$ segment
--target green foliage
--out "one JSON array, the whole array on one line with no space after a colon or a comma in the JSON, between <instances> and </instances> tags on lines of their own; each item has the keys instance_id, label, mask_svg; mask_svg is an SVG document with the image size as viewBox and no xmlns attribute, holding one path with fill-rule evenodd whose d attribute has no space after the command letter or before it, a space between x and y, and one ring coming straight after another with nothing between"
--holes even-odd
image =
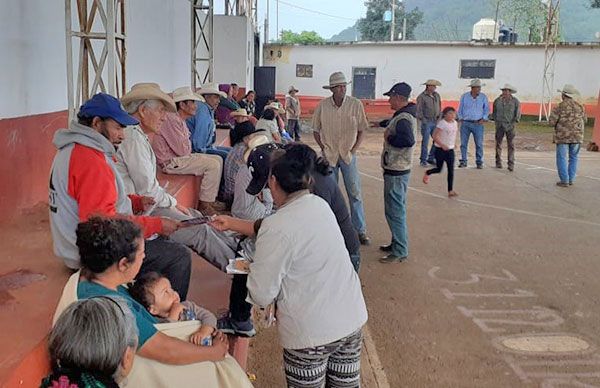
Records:
<instances>
[{"instance_id":1,"label":"green foliage","mask_svg":"<svg viewBox=\"0 0 600 388\"><path fill-rule=\"evenodd\" d=\"M506 25L513 28L521 37L521 41L536 42L541 42L547 13L547 7L539 0L490 0L494 8L499 4L499 20L503 20Z\"/></svg>"},{"instance_id":2,"label":"green foliage","mask_svg":"<svg viewBox=\"0 0 600 388\"><path fill-rule=\"evenodd\" d=\"M384 12L390 9L390 0L368 0L364 3L367 9L366 17L358 20L358 28L361 34L362 40L371 41L383 41L390 40L390 33L391 23L383 20ZM393 0L395 4L394 10L395 18L395 36L397 37L399 32L402 32L403 19L407 18L406 39L414 40L415 36L414 33L415 29L423 20L423 14L418 7L407 13L404 3L399 0Z\"/></svg>"},{"instance_id":3,"label":"green foliage","mask_svg":"<svg viewBox=\"0 0 600 388\"><path fill-rule=\"evenodd\" d=\"M600 8L600 0L590 0L591 4L592 7L595 8Z\"/></svg>"},{"instance_id":4,"label":"green foliage","mask_svg":"<svg viewBox=\"0 0 600 388\"><path fill-rule=\"evenodd\" d=\"M303 31L300 33L296 33L290 30L282 30L281 34L281 38L279 42L287 44L303 44L307 45L324 43L325 39L320 36L317 32L313 31Z\"/></svg>"}]
</instances>

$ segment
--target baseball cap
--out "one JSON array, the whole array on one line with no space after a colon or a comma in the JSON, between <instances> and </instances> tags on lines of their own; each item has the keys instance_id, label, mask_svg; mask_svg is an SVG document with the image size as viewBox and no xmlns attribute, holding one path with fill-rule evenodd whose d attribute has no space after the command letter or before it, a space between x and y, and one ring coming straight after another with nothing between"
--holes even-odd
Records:
<instances>
[{"instance_id":1,"label":"baseball cap","mask_svg":"<svg viewBox=\"0 0 600 388\"><path fill-rule=\"evenodd\" d=\"M123 108L119 100L111 95L104 93L98 93L82 105L79 110L78 116L87 117L100 117L104 119L109 118L114 120L123 126L134 125L139 124L139 121L127 113Z\"/></svg>"},{"instance_id":2,"label":"baseball cap","mask_svg":"<svg viewBox=\"0 0 600 388\"><path fill-rule=\"evenodd\" d=\"M247 165L251 173L252 178L246 190L247 193L254 196L258 195L266 186L271 170L271 155L273 151L281 148L280 144L270 143L258 146L251 151L248 158Z\"/></svg>"},{"instance_id":3,"label":"baseball cap","mask_svg":"<svg viewBox=\"0 0 600 388\"><path fill-rule=\"evenodd\" d=\"M388 96L397 95L403 96L407 98L410 97L411 91L412 93L412 88L407 83L403 82L399 83L396 83L388 92L384 93L384 96Z\"/></svg>"}]
</instances>

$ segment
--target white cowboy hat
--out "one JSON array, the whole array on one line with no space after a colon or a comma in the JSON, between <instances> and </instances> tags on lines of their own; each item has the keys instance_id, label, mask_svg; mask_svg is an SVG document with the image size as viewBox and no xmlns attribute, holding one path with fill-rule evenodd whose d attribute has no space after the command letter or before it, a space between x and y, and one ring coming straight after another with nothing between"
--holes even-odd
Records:
<instances>
[{"instance_id":1,"label":"white cowboy hat","mask_svg":"<svg viewBox=\"0 0 600 388\"><path fill-rule=\"evenodd\" d=\"M481 87L486 85L480 81L482 80L476 79L472 79L474 80L471 80L469 85L468 86L472 88L473 87Z\"/></svg>"},{"instance_id":2,"label":"white cowboy hat","mask_svg":"<svg viewBox=\"0 0 600 388\"><path fill-rule=\"evenodd\" d=\"M279 102L271 102L271 103L265 106L264 109L270 109L275 110L279 113L281 114L285 113L285 111Z\"/></svg>"},{"instance_id":3,"label":"white cowboy hat","mask_svg":"<svg viewBox=\"0 0 600 388\"><path fill-rule=\"evenodd\" d=\"M176 106L174 100L167 94L162 91L157 83L138 83L133 85L130 91L121 98L121 102L124 106L133 101L142 100L157 100L162 101L167 111L176 112Z\"/></svg>"},{"instance_id":4,"label":"white cowboy hat","mask_svg":"<svg viewBox=\"0 0 600 388\"><path fill-rule=\"evenodd\" d=\"M559 92L568 96L569 97L573 98L574 96L578 96L581 94L580 93L573 85L569 84L565 84L562 90L556 90Z\"/></svg>"},{"instance_id":5,"label":"white cowboy hat","mask_svg":"<svg viewBox=\"0 0 600 388\"><path fill-rule=\"evenodd\" d=\"M352 83L347 81L345 76L344 73L340 72L335 72L329 76L329 85L326 85L322 87L325 89L330 89L333 87L340 85L347 85Z\"/></svg>"},{"instance_id":6,"label":"white cowboy hat","mask_svg":"<svg viewBox=\"0 0 600 388\"><path fill-rule=\"evenodd\" d=\"M502 90L508 90L512 93L514 94L517 93L517 89L511 85L507 83L505 85L499 89Z\"/></svg>"},{"instance_id":7,"label":"white cowboy hat","mask_svg":"<svg viewBox=\"0 0 600 388\"><path fill-rule=\"evenodd\" d=\"M288 92L289 93L293 91L295 92L299 92L298 88L297 90L293 85L289 87Z\"/></svg>"},{"instance_id":8,"label":"white cowboy hat","mask_svg":"<svg viewBox=\"0 0 600 388\"><path fill-rule=\"evenodd\" d=\"M421 84L427 86L433 85L431 86L442 86L441 82L437 80L433 79L428 79L425 83Z\"/></svg>"},{"instance_id":9,"label":"white cowboy hat","mask_svg":"<svg viewBox=\"0 0 600 388\"><path fill-rule=\"evenodd\" d=\"M244 161L247 162L251 152L257 147L262 145L272 143L266 135L257 135L251 139L250 140L247 149L244 153ZM258 131L254 133L257 133L261 131L261 130Z\"/></svg>"},{"instance_id":10,"label":"white cowboy hat","mask_svg":"<svg viewBox=\"0 0 600 388\"><path fill-rule=\"evenodd\" d=\"M250 116L245 108L241 108L231 112L230 115L232 117L237 117L235 116L244 117L248 117Z\"/></svg>"},{"instance_id":11,"label":"white cowboy hat","mask_svg":"<svg viewBox=\"0 0 600 388\"><path fill-rule=\"evenodd\" d=\"M219 90L218 85L214 83L207 83L209 84L202 85L200 89L196 93L202 96L207 95L213 94L214 95L218 95L224 98L228 97L226 93Z\"/></svg>"},{"instance_id":12,"label":"white cowboy hat","mask_svg":"<svg viewBox=\"0 0 600 388\"><path fill-rule=\"evenodd\" d=\"M204 99L192 91L190 87L186 86L175 89L172 94L174 102L178 102L191 100L198 101L204 101Z\"/></svg>"}]
</instances>

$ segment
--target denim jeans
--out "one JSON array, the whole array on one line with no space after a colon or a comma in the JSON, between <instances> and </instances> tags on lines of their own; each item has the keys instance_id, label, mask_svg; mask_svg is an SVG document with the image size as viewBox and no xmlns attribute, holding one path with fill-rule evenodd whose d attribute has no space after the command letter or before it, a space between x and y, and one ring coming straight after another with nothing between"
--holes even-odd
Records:
<instances>
[{"instance_id":1,"label":"denim jeans","mask_svg":"<svg viewBox=\"0 0 600 388\"><path fill-rule=\"evenodd\" d=\"M420 159L420 163L425 163L429 161L434 161L435 159L433 141L430 150L429 147L429 142L431 138L436 127L436 121L422 121L421 124L421 129L422 139Z\"/></svg>"},{"instance_id":2,"label":"denim jeans","mask_svg":"<svg viewBox=\"0 0 600 388\"><path fill-rule=\"evenodd\" d=\"M476 165L483 165L483 149L484 129L483 124L471 123L472 122L463 121L460 128L461 140L461 160L459 161L466 163L467 161L467 154L469 139L472 133L474 138L476 149Z\"/></svg>"},{"instance_id":3,"label":"denim jeans","mask_svg":"<svg viewBox=\"0 0 600 388\"><path fill-rule=\"evenodd\" d=\"M212 146L211 148L207 148L205 152L207 154L220 156L223 160L224 163L231 149L230 147L220 146Z\"/></svg>"},{"instance_id":4,"label":"denim jeans","mask_svg":"<svg viewBox=\"0 0 600 388\"><path fill-rule=\"evenodd\" d=\"M556 144L556 160L558 173L561 183L573 183L576 177L578 161L578 157L581 145L577 143L570 144Z\"/></svg>"},{"instance_id":5,"label":"denim jeans","mask_svg":"<svg viewBox=\"0 0 600 388\"><path fill-rule=\"evenodd\" d=\"M346 191L350 202L351 219L354 227L359 234L366 233L366 223L363 203L361 189L361 184L360 175L357 166L356 156L353 154L351 164L346 164L341 158L334 170L334 177L338 183L339 179L339 175L340 169L342 174Z\"/></svg>"},{"instance_id":6,"label":"denim jeans","mask_svg":"<svg viewBox=\"0 0 600 388\"><path fill-rule=\"evenodd\" d=\"M294 138L295 141L300 141L301 139L301 128L300 123L298 119L288 119L287 123L288 127L287 130L290 136Z\"/></svg>"},{"instance_id":7,"label":"denim jeans","mask_svg":"<svg viewBox=\"0 0 600 388\"><path fill-rule=\"evenodd\" d=\"M361 259L360 252L355 252L357 253L351 253L350 255L350 259L353 266L356 272L358 273L359 271Z\"/></svg>"},{"instance_id":8,"label":"denim jeans","mask_svg":"<svg viewBox=\"0 0 600 388\"><path fill-rule=\"evenodd\" d=\"M408 235L406 219L406 204L408 184L410 179L410 173L404 175L396 176L384 174L384 197L385 215L392 235L391 246L391 254L398 257L408 257L409 252Z\"/></svg>"}]
</instances>

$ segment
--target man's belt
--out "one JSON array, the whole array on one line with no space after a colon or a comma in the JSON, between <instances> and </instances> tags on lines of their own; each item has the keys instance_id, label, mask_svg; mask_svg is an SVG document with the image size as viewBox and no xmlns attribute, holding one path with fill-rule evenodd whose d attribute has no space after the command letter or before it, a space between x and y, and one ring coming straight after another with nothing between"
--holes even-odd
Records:
<instances>
[{"instance_id":1,"label":"man's belt","mask_svg":"<svg viewBox=\"0 0 600 388\"><path fill-rule=\"evenodd\" d=\"M462 120L465 122L473 123L477 123L482 120L484 119L479 119L477 120Z\"/></svg>"}]
</instances>

